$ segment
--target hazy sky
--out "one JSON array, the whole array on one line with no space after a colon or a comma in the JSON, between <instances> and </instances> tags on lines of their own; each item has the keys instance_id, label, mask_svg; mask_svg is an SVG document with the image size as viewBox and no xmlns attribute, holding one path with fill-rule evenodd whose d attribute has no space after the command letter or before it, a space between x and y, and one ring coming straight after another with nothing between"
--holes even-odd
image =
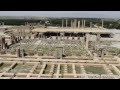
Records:
<instances>
[{"instance_id":1,"label":"hazy sky","mask_svg":"<svg viewBox=\"0 0 120 90\"><path fill-rule=\"evenodd\" d=\"M120 11L0 11L0 16L34 16L49 17L89 17L104 18L120 18Z\"/></svg>"}]
</instances>

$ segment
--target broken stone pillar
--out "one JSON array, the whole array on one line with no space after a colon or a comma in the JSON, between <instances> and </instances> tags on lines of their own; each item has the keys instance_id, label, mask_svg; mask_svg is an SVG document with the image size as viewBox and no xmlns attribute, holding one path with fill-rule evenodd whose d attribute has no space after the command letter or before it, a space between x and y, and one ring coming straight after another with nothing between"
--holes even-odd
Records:
<instances>
[{"instance_id":1,"label":"broken stone pillar","mask_svg":"<svg viewBox=\"0 0 120 90\"><path fill-rule=\"evenodd\" d=\"M58 32L57 35L56 39L58 39Z\"/></svg>"},{"instance_id":2,"label":"broken stone pillar","mask_svg":"<svg viewBox=\"0 0 120 90\"><path fill-rule=\"evenodd\" d=\"M25 56L25 51L26 50L22 49L22 52L21 55L23 59Z\"/></svg>"},{"instance_id":3,"label":"broken stone pillar","mask_svg":"<svg viewBox=\"0 0 120 90\"><path fill-rule=\"evenodd\" d=\"M85 27L85 19L84 21L84 29Z\"/></svg>"},{"instance_id":4,"label":"broken stone pillar","mask_svg":"<svg viewBox=\"0 0 120 90\"><path fill-rule=\"evenodd\" d=\"M22 40L21 36L20 35L19 39Z\"/></svg>"},{"instance_id":5,"label":"broken stone pillar","mask_svg":"<svg viewBox=\"0 0 120 90\"><path fill-rule=\"evenodd\" d=\"M11 34L11 44L13 44L13 36Z\"/></svg>"},{"instance_id":6,"label":"broken stone pillar","mask_svg":"<svg viewBox=\"0 0 120 90\"><path fill-rule=\"evenodd\" d=\"M31 39L34 39L35 37L35 35L31 35Z\"/></svg>"},{"instance_id":7,"label":"broken stone pillar","mask_svg":"<svg viewBox=\"0 0 120 90\"><path fill-rule=\"evenodd\" d=\"M2 45L1 44L3 50L4 48L5 50L5 37L2 37L2 43L1 41Z\"/></svg>"},{"instance_id":8,"label":"broken stone pillar","mask_svg":"<svg viewBox=\"0 0 120 90\"><path fill-rule=\"evenodd\" d=\"M22 30L20 30L20 36L22 36Z\"/></svg>"},{"instance_id":9,"label":"broken stone pillar","mask_svg":"<svg viewBox=\"0 0 120 90\"><path fill-rule=\"evenodd\" d=\"M71 19L71 28L73 28L73 23Z\"/></svg>"},{"instance_id":10,"label":"broken stone pillar","mask_svg":"<svg viewBox=\"0 0 120 90\"><path fill-rule=\"evenodd\" d=\"M25 36L25 29L23 29L23 32Z\"/></svg>"},{"instance_id":11,"label":"broken stone pillar","mask_svg":"<svg viewBox=\"0 0 120 90\"><path fill-rule=\"evenodd\" d=\"M41 34L39 34L38 36L39 40L41 38Z\"/></svg>"},{"instance_id":12,"label":"broken stone pillar","mask_svg":"<svg viewBox=\"0 0 120 90\"><path fill-rule=\"evenodd\" d=\"M2 49L2 37L0 37L0 52Z\"/></svg>"},{"instance_id":13,"label":"broken stone pillar","mask_svg":"<svg viewBox=\"0 0 120 90\"><path fill-rule=\"evenodd\" d=\"M97 36L97 41L99 44L100 40L100 33L98 33Z\"/></svg>"},{"instance_id":14,"label":"broken stone pillar","mask_svg":"<svg viewBox=\"0 0 120 90\"><path fill-rule=\"evenodd\" d=\"M103 59L104 53L104 48L99 48L98 52L99 58L100 56L102 60Z\"/></svg>"},{"instance_id":15,"label":"broken stone pillar","mask_svg":"<svg viewBox=\"0 0 120 90\"><path fill-rule=\"evenodd\" d=\"M105 49L103 47L101 50L101 59L103 59L105 53Z\"/></svg>"},{"instance_id":16,"label":"broken stone pillar","mask_svg":"<svg viewBox=\"0 0 120 90\"><path fill-rule=\"evenodd\" d=\"M98 61L98 58L96 53L93 53L93 60Z\"/></svg>"},{"instance_id":17,"label":"broken stone pillar","mask_svg":"<svg viewBox=\"0 0 120 90\"><path fill-rule=\"evenodd\" d=\"M83 19L82 21L82 29L83 27Z\"/></svg>"},{"instance_id":18,"label":"broken stone pillar","mask_svg":"<svg viewBox=\"0 0 120 90\"><path fill-rule=\"evenodd\" d=\"M1 49L3 49L3 38L1 36Z\"/></svg>"},{"instance_id":19,"label":"broken stone pillar","mask_svg":"<svg viewBox=\"0 0 120 90\"><path fill-rule=\"evenodd\" d=\"M64 33L60 32L60 40L62 38L63 34Z\"/></svg>"},{"instance_id":20,"label":"broken stone pillar","mask_svg":"<svg viewBox=\"0 0 120 90\"><path fill-rule=\"evenodd\" d=\"M64 26L64 20L62 18L62 29Z\"/></svg>"},{"instance_id":21,"label":"broken stone pillar","mask_svg":"<svg viewBox=\"0 0 120 90\"><path fill-rule=\"evenodd\" d=\"M68 20L66 18L66 29L67 27Z\"/></svg>"},{"instance_id":22,"label":"broken stone pillar","mask_svg":"<svg viewBox=\"0 0 120 90\"><path fill-rule=\"evenodd\" d=\"M4 22L2 22L2 26L4 26Z\"/></svg>"},{"instance_id":23,"label":"broken stone pillar","mask_svg":"<svg viewBox=\"0 0 120 90\"><path fill-rule=\"evenodd\" d=\"M72 41L74 38L74 36L72 36Z\"/></svg>"},{"instance_id":24,"label":"broken stone pillar","mask_svg":"<svg viewBox=\"0 0 120 90\"><path fill-rule=\"evenodd\" d=\"M75 27L75 21L73 19L72 26L74 29Z\"/></svg>"},{"instance_id":25,"label":"broken stone pillar","mask_svg":"<svg viewBox=\"0 0 120 90\"><path fill-rule=\"evenodd\" d=\"M29 39L31 39L31 36L29 36Z\"/></svg>"},{"instance_id":26,"label":"broken stone pillar","mask_svg":"<svg viewBox=\"0 0 120 90\"><path fill-rule=\"evenodd\" d=\"M92 28L92 22L90 22L90 28Z\"/></svg>"},{"instance_id":27,"label":"broken stone pillar","mask_svg":"<svg viewBox=\"0 0 120 90\"><path fill-rule=\"evenodd\" d=\"M43 33L41 33L41 39L43 39L44 35L43 37Z\"/></svg>"},{"instance_id":28,"label":"broken stone pillar","mask_svg":"<svg viewBox=\"0 0 120 90\"><path fill-rule=\"evenodd\" d=\"M20 55L20 49L17 49L17 56L19 59Z\"/></svg>"},{"instance_id":29,"label":"broken stone pillar","mask_svg":"<svg viewBox=\"0 0 120 90\"><path fill-rule=\"evenodd\" d=\"M15 37L12 35L11 38L11 44L17 43L16 42Z\"/></svg>"},{"instance_id":30,"label":"broken stone pillar","mask_svg":"<svg viewBox=\"0 0 120 90\"><path fill-rule=\"evenodd\" d=\"M63 47L56 47L55 56L56 59L62 59L63 57Z\"/></svg>"},{"instance_id":31,"label":"broken stone pillar","mask_svg":"<svg viewBox=\"0 0 120 90\"><path fill-rule=\"evenodd\" d=\"M90 34L86 34L86 49L88 49L89 43Z\"/></svg>"},{"instance_id":32,"label":"broken stone pillar","mask_svg":"<svg viewBox=\"0 0 120 90\"><path fill-rule=\"evenodd\" d=\"M26 22L26 27L28 24L28 22Z\"/></svg>"},{"instance_id":33,"label":"broken stone pillar","mask_svg":"<svg viewBox=\"0 0 120 90\"><path fill-rule=\"evenodd\" d=\"M77 21L78 20L74 19L74 28L78 27L77 26Z\"/></svg>"},{"instance_id":34,"label":"broken stone pillar","mask_svg":"<svg viewBox=\"0 0 120 90\"><path fill-rule=\"evenodd\" d=\"M80 21L78 21L78 30L80 27Z\"/></svg>"},{"instance_id":35,"label":"broken stone pillar","mask_svg":"<svg viewBox=\"0 0 120 90\"><path fill-rule=\"evenodd\" d=\"M102 28L105 26L103 25L104 23L102 19Z\"/></svg>"},{"instance_id":36,"label":"broken stone pillar","mask_svg":"<svg viewBox=\"0 0 120 90\"><path fill-rule=\"evenodd\" d=\"M16 36L17 42L18 43L19 42L19 38L17 37Z\"/></svg>"},{"instance_id":37,"label":"broken stone pillar","mask_svg":"<svg viewBox=\"0 0 120 90\"><path fill-rule=\"evenodd\" d=\"M25 39L25 35L24 34L23 39Z\"/></svg>"},{"instance_id":38,"label":"broken stone pillar","mask_svg":"<svg viewBox=\"0 0 120 90\"><path fill-rule=\"evenodd\" d=\"M5 43L5 49L8 49L8 45L9 44Z\"/></svg>"},{"instance_id":39,"label":"broken stone pillar","mask_svg":"<svg viewBox=\"0 0 120 90\"><path fill-rule=\"evenodd\" d=\"M65 39L65 32L63 32L63 39Z\"/></svg>"},{"instance_id":40,"label":"broken stone pillar","mask_svg":"<svg viewBox=\"0 0 120 90\"><path fill-rule=\"evenodd\" d=\"M18 43L17 38L16 36L15 39L15 43Z\"/></svg>"},{"instance_id":41,"label":"broken stone pillar","mask_svg":"<svg viewBox=\"0 0 120 90\"><path fill-rule=\"evenodd\" d=\"M25 25L26 27L26 23L25 21Z\"/></svg>"},{"instance_id":42,"label":"broken stone pillar","mask_svg":"<svg viewBox=\"0 0 120 90\"><path fill-rule=\"evenodd\" d=\"M1 36L1 49L3 49L3 41Z\"/></svg>"},{"instance_id":43,"label":"broken stone pillar","mask_svg":"<svg viewBox=\"0 0 120 90\"><path fill-rule=\"evenodd\" d=\"M20 41L20 37L18 35L18 43Z\"/></svg>"}]
</instances>

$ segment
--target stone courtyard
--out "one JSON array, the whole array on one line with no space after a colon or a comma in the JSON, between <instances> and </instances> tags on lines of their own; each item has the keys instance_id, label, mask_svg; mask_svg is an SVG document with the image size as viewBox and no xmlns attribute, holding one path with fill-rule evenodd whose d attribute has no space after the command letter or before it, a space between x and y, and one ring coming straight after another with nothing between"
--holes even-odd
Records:
<instances>
[{"instance_id":1,"label":"stone courtyard","mask_svg":"<svg viewBox=\"0 0 120 90\"><path fill-rule=\"evenodd\" d=\"M112 32L109 30L103 27L103 20L102 23L102 28L93 28L92 26L88 27L85 26L85 20L80 21L82 21L81 25L80 22L75 20L71 21L71 25L69 28L67 24L68 20L64 21L66 22L66 26L64 28L63 24L63 20L61 20L62 24L61 23L61 27L54 28L37 26L32 25L16 26L10 27L5 31L4 29L1 35L0 42L0 78L3 79L50 79L48 78L57 79L90 79L119 79L120 71L120 49L112 46L112 42L119 42L120 40L111 37Z\"/></svg>"}]
</instances>

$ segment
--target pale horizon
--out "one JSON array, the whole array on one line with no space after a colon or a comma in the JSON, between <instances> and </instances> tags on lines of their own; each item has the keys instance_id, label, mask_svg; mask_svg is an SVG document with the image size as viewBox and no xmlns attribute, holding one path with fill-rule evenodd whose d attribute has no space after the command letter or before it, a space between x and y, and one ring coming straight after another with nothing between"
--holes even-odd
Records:
<instances>
[{"instance_id":1,"label":"pale horizon","mask_svg":"<svg viewBox=\"0 0 120 90\"><path fill-rule=\"evenodd\" d=\"M28 16L43 17L70 17L85 18L120 18L120 11L0 11L0 16Z\"/></svg>"}]
</instances>

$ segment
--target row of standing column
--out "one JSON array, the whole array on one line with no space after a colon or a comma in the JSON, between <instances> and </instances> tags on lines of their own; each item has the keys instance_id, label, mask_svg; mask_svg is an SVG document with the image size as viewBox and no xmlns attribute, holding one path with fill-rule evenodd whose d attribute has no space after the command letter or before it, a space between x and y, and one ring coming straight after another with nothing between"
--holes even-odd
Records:
<instances>
[{"instance_id":1,"label":"row of standing column","mask_svg":"<svg viewBox=\"0 0 120 90\"><path fill-rule=\"evenodd\" d=\"M77 20L75 18L74 21L71 21L71 28L80 28L80 21L77 22ZM82 24L81 27L84 28L85 26L85 20L82 20ZM62 18L62 29L64 26L64 20ZM66 18L66 29L68 26L68 20Z\"/></svg>"},{"instance_id":2,"label":"row of standing column","mask_svg":"<svg viewBox=\"0 0 120 90\"><path fill-rule=\"evenodd\" d=\"M80 25L80 21L79 20L78 23L76 19L75 18L73 22L71 19L71 28L81 28L79 27L85 28L85 20L82 20L81 23L82 21L82 25ZM64 26L64 20L62 18L62 29ZM66 29L68 26L68 20L66 18ZM92 28L92 22L90 22L90 28ZM103 24L103 19L102 22L102 29L104 25Z\"/></svg>"},{"instance_id":3,"label":"row of standing column","mask_svg":"<svg viewBox=\"0 0 120 90\"><path fill-rule=\"evenodd\" d=\"M85 28L85 20L82 20L81 23L82 21L82 25L80 25L80 21L77 22L77 20L75 18L73 22L73 20L71 20L71 28L81 28L79 27ZM64 20L62 18L62 29L64 26ZM66 18L66 29L68 26L68 20ZM92 28L92 22L90 22L90 28ZM103 24L104 23L102 19L102 27L102 29L104 25Z\"/></svg>"}]
</instances>

